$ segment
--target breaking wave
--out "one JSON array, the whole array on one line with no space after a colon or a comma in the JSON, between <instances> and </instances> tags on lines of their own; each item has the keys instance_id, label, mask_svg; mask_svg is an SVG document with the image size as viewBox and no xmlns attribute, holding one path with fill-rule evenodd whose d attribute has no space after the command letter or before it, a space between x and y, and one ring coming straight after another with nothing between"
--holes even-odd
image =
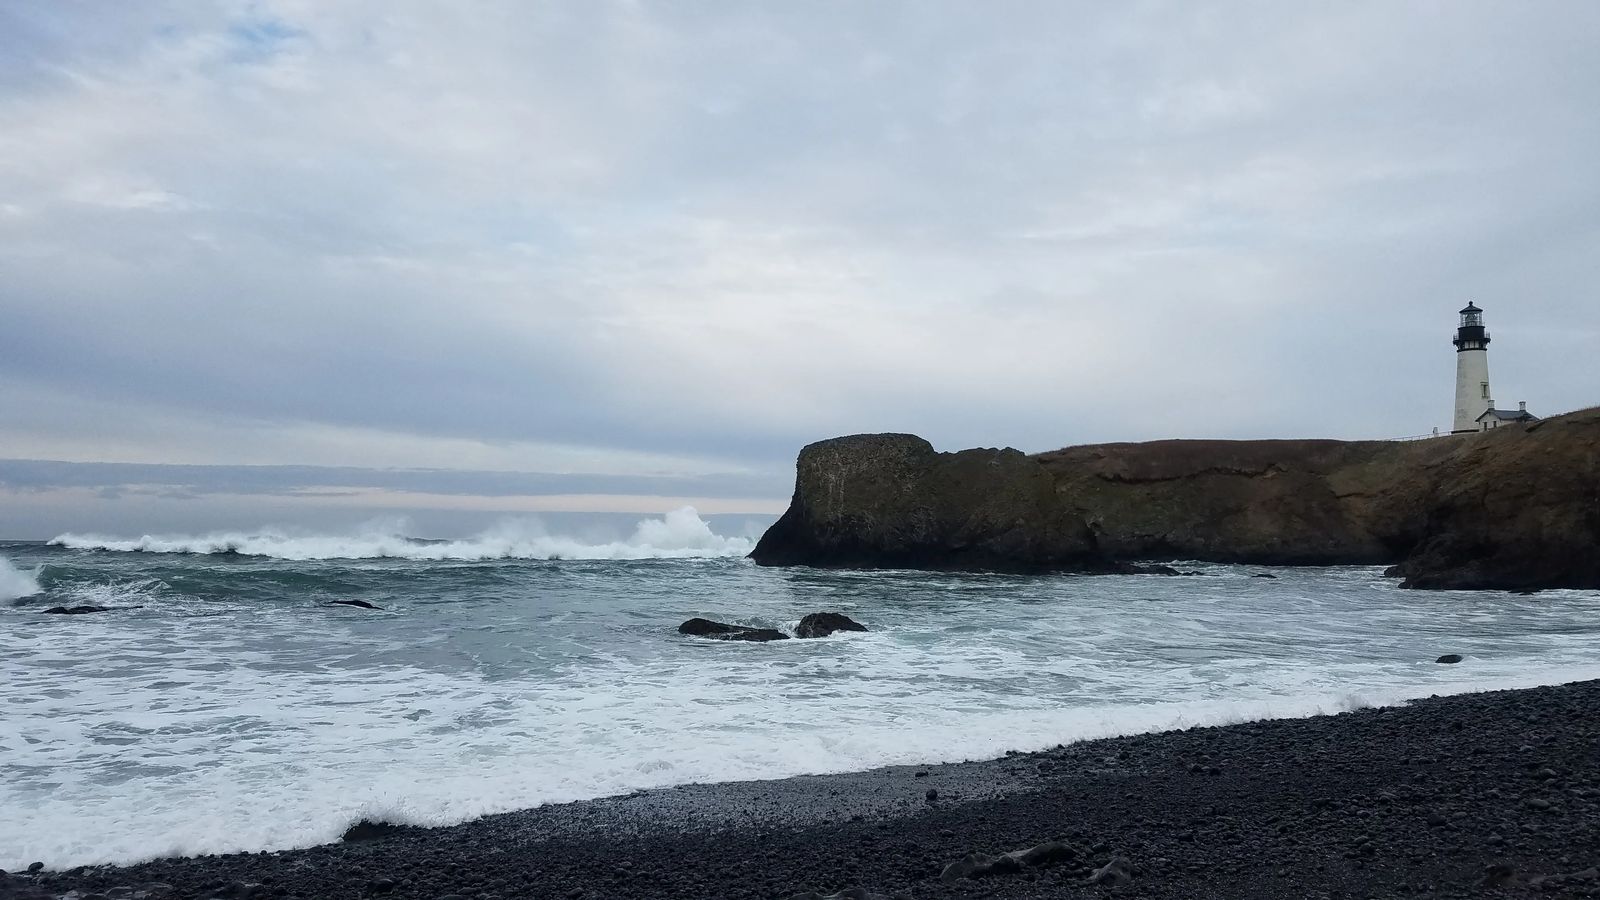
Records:
<instances>
[{"instance_id":1,"label":"breaking wave","mask_svg":"<svg viewBox=\"0 0 1600 900\"><path fill-rule=\"evenodd\" d=\"M353 535L297 535L269 529L254 533L228 532L197 536L143 536L134 540L65 533L49 541L52 545L81 550L160 553L227 554L301 560L389 558L431 561L454 560L535 559L613 560L744 556L753 548L748 538L717 535L693 507L683 507L657 519L640 520L629 539L604 543L588 543L572 537L549 534L537 520L508 521L470 538L455 540L422 540L397 533L395 529L376 529ZM0 568L0 591L4 591L4 570Z\"/></svg>"},{"instance_id":2,"label":"breaking wave","mask_svg":"<svg viewBox=\"0 0 1600 900\"><path fill-rule=\"evenodd\" d=\"M0 603L9 602L41 592L41 587L35 575L19 570L4 556L0 556Z\"/></svg>"}]
</instances>

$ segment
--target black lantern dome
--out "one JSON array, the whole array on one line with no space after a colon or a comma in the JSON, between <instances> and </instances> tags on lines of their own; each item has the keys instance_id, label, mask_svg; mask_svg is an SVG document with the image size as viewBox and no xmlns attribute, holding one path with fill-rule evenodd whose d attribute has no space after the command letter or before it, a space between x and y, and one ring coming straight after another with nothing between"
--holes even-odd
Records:
<instances>
[{"instance_id":1,"label":"black lantern dome","mask_svg":"<svg viewBox=\"0 0 1600 900\"><path fill-rule=\"evenodd\" d=\"M1460 310L1460 324L1452 342L1458 351L1486 349L1491 338L1483 323L1482 310L1469 301L1466 307Z\"/></svg>"}]
</instances>

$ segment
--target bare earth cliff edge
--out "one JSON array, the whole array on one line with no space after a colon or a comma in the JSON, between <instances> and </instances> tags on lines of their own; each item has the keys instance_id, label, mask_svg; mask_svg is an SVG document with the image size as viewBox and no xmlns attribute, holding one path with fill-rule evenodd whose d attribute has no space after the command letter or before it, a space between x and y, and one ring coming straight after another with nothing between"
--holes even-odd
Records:
<instances>
[{"instance_id":1,"label":"bare earth cliff edge","mask_svg":"<svg viewBox=\"0 0 1600 900\"><path fill-rule=\"evenodd\" d=\"M1548 587L1600 588L1600 407L1490 432L1408 442L1311 440L1227 441L1178 440L1077 446L1032 456L1008 448L939 453L925 440L908 434L855 435L813 443L800 451L793 502L750 554L758 564L864 568L885 567L1022 572L1124 572L1131 561L1170 559L1285 565L1392 564L1406 587L1530 590Z\"/></svg>"}]
</instances>

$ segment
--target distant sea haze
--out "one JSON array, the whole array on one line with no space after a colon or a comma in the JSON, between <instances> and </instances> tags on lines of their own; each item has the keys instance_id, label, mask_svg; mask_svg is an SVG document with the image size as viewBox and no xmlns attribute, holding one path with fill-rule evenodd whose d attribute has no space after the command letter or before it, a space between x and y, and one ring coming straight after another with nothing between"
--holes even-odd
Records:
<instances>
[{"instance_id":1,"label":"distant sea haze","mask_svg":"<svg viewBox=\"0 0 1600 900\"><path fill-rule=\"evenodd\" d=\"M285 848L331 841L361 817L428 824L459 822L487 813L690 782L770 778L972 758L1098 736L1253 718L1309 715L1433 694L1600 677L1600 598L1554 590L1535 596L1403 592L1373 568L1279 569L1189 564L1205 576L1023 576L760 568L743 558L748 539L719 533L689 511L643 522L625 541L592 545L572 536L488 534L464 541L425 542L394 535L294 536L265 533L158 539L63 536L55 543L0 543L0 621L9 645L0 658L0 808L27 812L0 818L0 869L131 861L163 855ZM691 617L787 630L812 611L844 612L870 631L764 644L728 643L678 635L676 625ZM43 610L83 604L107 611L63 617ZM1456 666L1435 663L1446 652L1464 657Z\"/></svg>"}]
</instances>

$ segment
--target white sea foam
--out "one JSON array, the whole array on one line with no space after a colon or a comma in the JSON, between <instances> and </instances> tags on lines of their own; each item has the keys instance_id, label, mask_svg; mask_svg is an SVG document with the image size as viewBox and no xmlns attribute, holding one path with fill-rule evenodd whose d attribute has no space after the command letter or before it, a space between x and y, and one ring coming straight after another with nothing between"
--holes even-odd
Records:
<instances>
[{"instance_id":1,"label":"white sea foam","mask_svg":"<svg viewBox=\"0 0 1600 900\"><path fill-rule=\"evenodd\" d=\"M41 589L36 574L25 572L18 569L5 556L0 556L0 603L8 602L39 593Z\"/></svg>"},{"instance_id":2,"label":"white sea foam","mask_svg":"<svg viewBox=\"0 0 1600 900\"><path fill-rule=\"evenodd\" d=\"M54 737L86 742L138 738L148 774L110 788L97 773L103 766L76 750L53 760L53 751L17 746L19 764L50 766L55 789L11 806L30 813L0 820L0 865L16 869L37 858L57 867L103 862L128 863L159 856L294 848L335 841L346 827L364 817L427 826L451 824L498 812L684 783L759 779L996 756L1010 749L1039 749L1064 742L1203 725L1342 712L1352 703L1343 692L1071 709L1034 701L1012 709L940 711L930 703L888 714L856 701L839 708L745 700L737 709L684 726L699 693L726 693L726 686L690 676L665 691L628 678L613 691L580 702L571 683L553 686L520 681L492 684L404 669L359 685L296 675L273 692L262 692L248 669L203 676L253 700L247 715L211 711L211 728L172 728L171 711L216 696L218 684L132 692L121 722L82 730L58 724ZM1359 705L1389 705L1419 696L1600 676L1600 666L1485 682L1445 682L1372 692ZM107 746L104 755L127 754L125 746Z\"/></svg>"},{"instance_id":3,"label":"white sea foam","mask_svg":"<svg viewBox=\"0 0 1600 900\"><path fill-rule=\"evenodd\" d=\"M728 557L748 555L753 546L747 538L717 535L692 507L683 507L657 519L642 520L627 540L591 544L575 538L549 534L537 519L510 520L466 540L420 541L407 537L392 528L373 528L354 535L298 535L270 529L256 532L228 532L197 536L144 536L132 539L66 533L55 538L49 543L73 549L133 552L215 554L234 553L298 561L336 559L394 558L426 561L520 559L622 560L658 558Z\"/></svg>"},{"instance_id":4,"label":"white sea foam","mask_svg":"<svg viewBox=\"0 0 1600 900\"><path fill-rule=\"evenodd\" d=\"M164 599L126 616L15 616L0 667L0 809L25 811L0 817L0 869L134 861L160 856L299 847L330 841L363 816L435 826L514 809L692 782L758 779L977 758L1109 735L1343 711L1426 696L1600 678L1600 599L1581 592L1548 592L1536 598L1406 593L1362 570L1205 579L1008 579L885 573L793 573L722 564L670 565L576 573L519 567L514 589L445 602L444 578L415 572L416 596L381 616L201 594L205 615L174 615L179 600ZM759 625L792 621L795 611L841 607L874 630L845 638L739 645L677 637L672 626L689 614L733 615ZM122 591L138 590L141 561L119 556ZM217 578L218 567L196 559L194 578ZM1467 656L1459 667L1433 663L1445 650Z\"/></svg>"}]
</instances>

